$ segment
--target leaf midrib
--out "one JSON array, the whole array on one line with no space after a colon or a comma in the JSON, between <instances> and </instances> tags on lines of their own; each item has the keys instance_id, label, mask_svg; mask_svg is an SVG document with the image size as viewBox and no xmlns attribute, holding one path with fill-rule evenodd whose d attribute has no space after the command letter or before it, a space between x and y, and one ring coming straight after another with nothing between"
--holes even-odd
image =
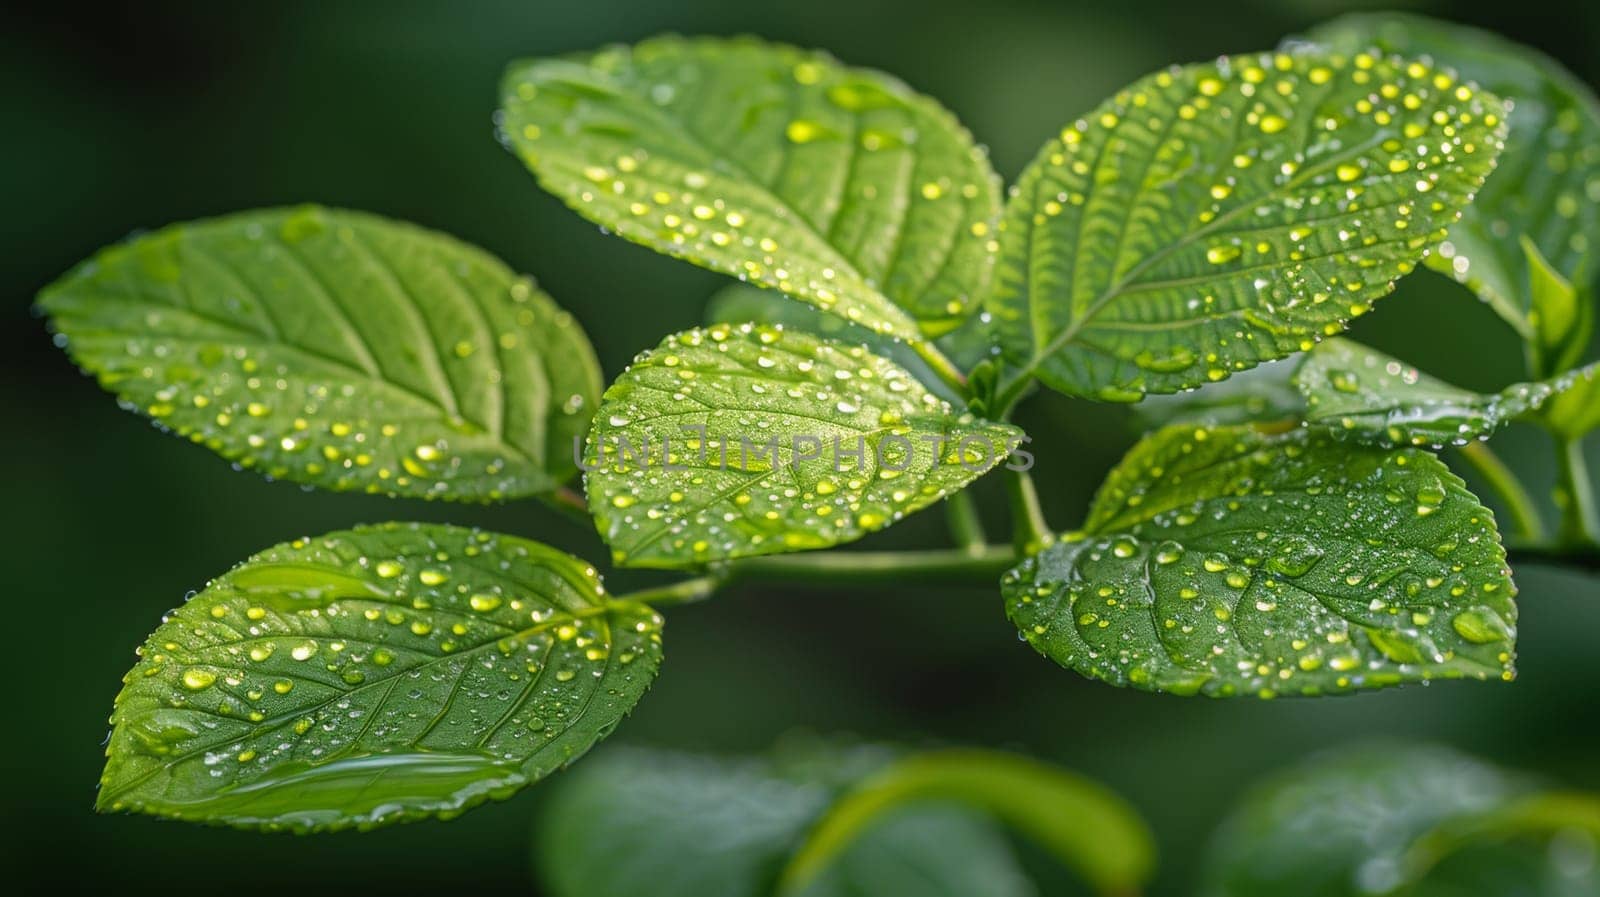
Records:
<instances>
[{"instance_id":1,"label":"leaf midrib","mask_svg":"<svg viewBox=\"0 0 1600 897\"><path fill-rule=\"evenodd\" d=\"M1330 155L1316 164L1302 169L1297 176L1259 197L1239 204L1202 227L1192 230L1176 241L1166 244L1133 267L1107 289L1080 315L1075 316L1062 331L1045 344L1036 348L1033 356L1017 375L1018 379L1029 377L1043 362L1073 341L1081 330L1110 302L1120 297L1136 276L1180 249L1184 248L1264 202L1281 201L1311 178L1322 174L1342 161L1359 155L1380 144L1387 136L1380 133L1367 141ZM1084 224L1080 221L1075 229L1081 234ZM1297 154L1305 152L1303 145ZM1030 302L1034 301L1030 290Z\"/></svg>"},{"instance_id":2,"label":"leaf midrib","mask_svg":"<svg viewBox=\"0 0 1600 897\"><path fill-rule=\"evenodd\" d=\"M508 638L523 639L563 624L599 616L606 616L607 656L607 670L615 653L609 618L611 614L634 609L631 603L615 600L607 600L601 595L602 603L577 611L566 611L509 636L500 636L459 652L436 655L413 666L395 670L388 676L362 683L347 690L337 690L325 700L287 713L274 720L263 721L241 735L188 751L156 766L109 793L123 796L148 780L204 753L237 744L244 740L277 731L297 719L324 709L335 701L380 685L392 686L401 676L416 671L424 671L447 661L472 657ZM598 687L591 690L584 707L585 712ZM117 727L127 723L128 719L118 717ZM462 679L458 675L453 683L453 688ZM583 717L581 713L574 716L574 723ZM355 739L349 744L353 747L360 739ZM376 715L380 703L370 715Z\"/></svg>"}]
</instances>

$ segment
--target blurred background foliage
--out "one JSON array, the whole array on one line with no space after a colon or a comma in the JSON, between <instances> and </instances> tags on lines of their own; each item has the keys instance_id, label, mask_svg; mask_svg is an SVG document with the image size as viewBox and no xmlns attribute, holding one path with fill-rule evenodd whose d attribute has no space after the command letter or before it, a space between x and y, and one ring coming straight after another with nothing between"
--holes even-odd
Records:
<instances>
[{"instance_id":1,"label":"blurred background foliage","mask_svg":"<svg viewBox=\"0 0 1600 897\"><path fill-rule=\"evenodd\" d=\"M533 502L484 509L316 493L234 472L207 452L160 435L77 374L28 309L35 291L84 256L137 230L238 209L307 201L371 210L458 234L531 273L586 325L609 377L666 333L694 324L722 278L604 236L551 199L491 136L497 78L508 60L634 40L662 31L755 35L829 49L848 62L885 69L947 103L990 149L999 172L1013 178L1048 134L1133 78L1167 63L1274 46L1279 38L1349 8L1326 0L1260 0L1244 3L1006 0L813 0L768 4L740 0L395 3L37 5L0 32L0 89L8 128L0 147L4 368L4 572L13 608L8 667L14 671L4 769L13 880L28 888L180 889L210 882L239 894L298 888L531 894L529 828L544 787L453 821L319 838L271 837L91 813L109 706L135 647L168 608L246 555L284 539L387 518L471 522L541 539L601 561L599 539ZM995 592L925 589L863 592L743 589L670 613L664 674L615 739L699 750L757 750L796 727L897 741L1013 747L1101 778L1139 805L1159 835L1163 861L1154 894L1188 895L1208 836L1248 783L1315 750L1367 735L1424 736L1577 787L1600 789L1595 753L1600 577L1521 563L1521 678L1513 685L1452 683L1344 698L1269 701L1180 699L1106 688L1059 669L1018 642ZM1521 355L1511 333L1464 291L1431 274L1416 274L1356 327L1354 335L1465 387L1493 388L1521 378ZM1042 394L1020 413L1039 458L1035 473L1056 526L1078 522L1093 488L1135 435L1127 411ZM1552 53L1592 84L1600 77L1600 6L1573 0L1559 4L1417 3L1407 8L1488 27ZM1550 481L1549 449L1540 433L1514 428L1496 446L1540 487ZM941 516L932 511L868 540L872 547L931 545L944 538ZM1001 526L998 482L978 484L990 521ZM642 574L616 574L614 587L654 582Z\"/></svg>"}]
</instances>

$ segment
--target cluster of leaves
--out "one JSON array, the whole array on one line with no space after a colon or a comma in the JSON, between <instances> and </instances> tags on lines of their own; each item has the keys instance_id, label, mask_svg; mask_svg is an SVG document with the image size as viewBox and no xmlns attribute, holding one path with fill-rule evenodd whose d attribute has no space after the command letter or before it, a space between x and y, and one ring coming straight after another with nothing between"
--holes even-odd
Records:
<instances>
[{"instance_id":1,"label":"cluster of leaves","mask_svg":"<svg viewBox=\"0 0 1600 897\"><path fill-rule=\"evenodd\" d=\"M1026 897L1037 891L995 822L1026 836L1101 894L1133 893L1146 882L1154 866L1153 839L1137 813L1104 785L1014 754L967 749L909 752L884 746L828 743L806 738L782 741L768 757L714 757L637 748L611 749L565 783L546 807L536 833L536 863L552 893L564 897L649 893L665 897L725 897L929 894L968 897Z\"/></svg>"},{"instance_id":2,"label":"cluster of leaves","mask_svg":"<svg viewBox=\"0 0 1600 897\"><path fill-rule=\"evenodd\" d=\"M1036 382L1070 396L1125 402L1192 389L1314 347L1286 381L1239 387L1235 418L1173 424L1149 434L1108 478L1082 531L1058 537L1041 521L1030 481L1010 463L1020 525L1001 588L1009 615L1033 646L1064 666L1118 685L1208 695L1322 694L1450 677L1512 678L1516 606L1494 517L1426 447L1486 435L1507 418L1534 417L1572 442L1597 422L1594 368L1574 370L1593 322L1580 271L1591 211L1596 175L1593 102L1544 61L1436 25L1357 20L1277 51L1170 68L1137 81L1052 137L1005 198L984 153L946 110L892 78L811 52L744 39L665 39L510 66L502 88L501 136L547 189L615 234L765 288L773 303L733 293L714 304L719 320L665 338L605 388L582 330L530 281L479 250L410 225L319 207L261 211L171 227L101 252L41 294L61 344L126 405L245 468L319 487L466 502L534 497L581 503L564 485L582 467L589 511L618 564L706 572L680 589L610 597L591 564L521 538L441 526L395 524L305 538L267 550L211 583L150 636L116 703L100 806L273 829L360 827L454 812L541 778L611 731L647 687L659 663L659 602L699 596L765 556L842 545L959 492L1027 440L1007 417ZM1529 336L1536 381L1487 397L1456 390L1349 343L1325 342L1424 260L1443 260ZM1507 104L1472 77L1524 103L1546 102L1553 128L1507 130ZM1525 186L1494 192L1489 174L1502 154ZM1209 407L1224 384L1168 402ZM1522 237L1527 256L1504 257L1502 231ZM1264 428L1254 408L1305 426Z\"/></svg>"},{"instance_id":3,"label":"cluster of leaves","mask_svg":"<svg viewBox=\"0 0 1600 897\"><path fill-rule=\"evenodd\" d=\"M888 897L910 893L1013 897L1052 892L1051 870L1022 863L995 823L1040 847L1095 894L1137 894L1155 871L1153 844L1144 822L1112 793L1074 774L1013 755L958 749L910 752L879 746L821 744L808 740L781 742L767 757L713 757L638 748L610 749L556 789L534 833L537 869L556 897L620 897L645 891L667 897L713 894ZM1567 791L1440 746L1380 741L1340 745L1275 773L1252 788L1217 829L1204 859L1195 892L1210 897L1438 897L1512 893L1537 897L1576 897L1600 890L1594 847L1600 840L1600 795Z\"/></svg>"}]
</instances>

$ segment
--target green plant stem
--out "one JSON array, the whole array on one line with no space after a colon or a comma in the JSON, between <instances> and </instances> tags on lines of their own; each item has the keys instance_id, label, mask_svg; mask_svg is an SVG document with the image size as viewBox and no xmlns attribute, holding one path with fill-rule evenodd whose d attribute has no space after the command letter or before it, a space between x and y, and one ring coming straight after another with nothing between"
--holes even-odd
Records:
<instances>
[{"instance_id":1,"label":"green plant stem","mask_svg":"<svg viewBox=\"0 0 1600 897\"><path fill-rule=\"evenodd\" d=\"M1562 546L1570 548L1592 547L1600 543L1600 513L1597 513L1594 491L1580 439L1572 438L1559 438L1557 442L1558 462L1558 481L1556 489L1556 500L1562 511L1562 518L1559 537Z\"/></svg>"},{"instance_id":2,"label":"green plant stem","mask_svg":"<svg viewBox=\"0 0 1600 897\"><path fill-rule=\"evenodd\" d=\"M1054 541L1053 533L1044 517L1033 481L1026 471L1007 470L1007 484L1010 496L1013 528L1013 544L1020 555L1030 554Z\"/></svg>"},{"instance_id":3,"label":"green plant stem","mask_svg":"<svg viewBox=\"0 0 1600 897\"><path fill-rule=\"evenodd\" d=\"M723 574L723 581L730 584L759 583L838 585L920 582L993 585L1004 571L1017 562L1017 555L1010 546L985 545L972 549L947 549L892 552L864 552L846 551L770 556L740 560L728 564Z\"/></svg>"},{"instance_id":4,"label":"green plant stem","mask_svg":"<svg viewBox=\"0 0 1600 897\"><path fill-rule=\"evenodd\" d=\"M721 586L721 580L717 577L708 575L680 581L666 586L644 589L618 596L618 600L635 601L655 607L671 606L694 603L707 599Z\"/></svg>"},{"instance_id":5,"label":"green plant stem","mask_svg":"<svg viewBox=\"0 0 1600 897\"><path fill-rule=\"evenodd\" d=\"M922 360L928 364L933 373L960 396L967 397L967 380L959 368L930 341L920 340L909 344Z\"/></svg>"},{"instance_id":6,"label":"green plant stem","mask_svg":"<svg viewBox=\"0 0 1600 897\"><path fill-rule=\"evenodd\" d=\"M1534 500L1518 476L1484 443L1475 441L1459 447L1459 455L1487 484L1505 505L1515 528L1514 534L1521 542L1542 543L1548 536Z\"/></svg>"},{"instance_id":7,"label":"green plant stem","mask_svg":"<svg viewBox=\"0 0 1600 897\"><path fill-rule=\"evenodd\" d=\"M968 490L954 493L946 502L947 519L952 538L961 549L970 553L981 552L985 547L987 539L975 502Z\"/></svg>"},{"instance_id":8,"label":"green plant stem","mask_svg":"<svg viewBox=\"0 0 1600 897\"><path fill-rule=\"evenodd\" d=\"M799 893L871 824L903 805L922 800L951 801L982 810L1039 844L1103 895L1133 896L1148 878L1155 862L1153 840L1143 821L1126 802L1100 784L1026 758L997 751L954 749L909 756L887 766L835 801L807 834L780 874L775 893L783 897Z\"/></svg>"},{"instance_id":9,"label":"green plant stem","mask_svg":"<svg viewBox=\"0 0 1600 897\"><path fill-rule=\"evenodd\" d=\"M741 584L867 585L889 583L921 583L993 586L1005 570L1017 563L1018 555L1009 545L978 545L971 548L873 552L835 551L769 556L732 561L702 576L659 587L654 587L617 596L617 600L637 601L657 606L670 606L703 600L719 589Z\"/></svg>"}]
</instances>

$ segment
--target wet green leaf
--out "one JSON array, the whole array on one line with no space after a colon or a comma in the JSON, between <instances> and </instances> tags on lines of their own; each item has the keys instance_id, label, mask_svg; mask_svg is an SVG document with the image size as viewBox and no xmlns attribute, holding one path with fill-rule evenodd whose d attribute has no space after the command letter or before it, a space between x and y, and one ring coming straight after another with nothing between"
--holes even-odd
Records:
<instances>
[{"instance_id":1,"label":"wet green leaf","mask_svg":"<svg viewBox=\"0 0 1600 897\"><path fill-rule=\"evenodd\" d=\"M1268 436L1247 427L1205 428L1177 425L1148 436L1111 473L1095 500L1084 530L1015 567L1002 581L1009 616L1036 649L1070 669L1115 685L1184 694L1235 695L1324 694L1442 678L1512 679L1516 613L1512 583L1492 515L1436 457L1415 448L1389 451L1350 446L1308 429Z\"/></svg>"},{"instance_id":2,"label":"wet green leaf","mask_svg":"<svg viewBox=\"0 0 1600 897\"><path fill-rule=\"evenodd\" d=\"M265 475L331 489L477 501L553 491L575 471L573 439L585 431L601 387L599 369L581 328L531 283L479 249L414 226L355 212L303 207L249 212L174 226L106 249L43 291L39 301L72 357L126 404L179 434Z\"/></svg>"},{"instance_id":3,"label":"wet green leaf","mask_svg":"<svg viewBox=\"0 0 1600 897\"><path fill-rule=\"evenodd\" d=\"M1404 856L1413 841L1446 820L1481 814L1500 806L1527 790L1527 784L1482 762L1443 747L1380 742L1325 751L1275 775L1254 788L1217 833L1204 873L1205 897L1356 897L1389 893L1404 881Z\"/></svg>"},{"instance_id":4,"label":"wet green leaf","mask_svg":"<svg viewBox=\"0 0 1600 897\"><path fill-rule=\"evenodd\" d=\"M981 301L989 286L1000 185L983 153L948 112L886 74L842 66L825 54L750 39L660 37L631 47L610 47L587 56L515 62L502 85L502 135L546 187L585 217L636 243L785 293L883 333L911 340L951 329Z\"/></svg>"},{"instance_id":5,"label":"wet green leaf","mask_svg":"<svg viewBox=\"0 0 1600 897\"><path fill-rule=\"evenodd\" d=\"M1306 401L1305 419L1310 425L1327 427L1337 435L1370 444L1432 446L1461 445L1474 439L1483 439L1509 421L1532 414L1565 390L1585 387L1600 368L1599 364L1546 381L1514 384L1496 393L1484 394L1452 386L1384 354L1346 339L1327 340L1305 356L1294 378Z\"/></svg>"},{"instance_id":6,"label":"wet green leaf","mask_svg":"<svg viewBox=\"0 0 1600 897\"><path fill-rule=\"evenodd\" d=\"M1524 334L1531 334L1528 315L1530 267L1518 238L1528 236L1559 275L1585 285L1594 272L1583 270L1583 259L1600 235L1600 104L1586 85L1543 53L1473 28L1411 16L1386 14L1346 16L1311 31L1310 38L1346 48L1373 44L1408 57L1425 57L1451 67L1514 105L1510 133L1496 173L1485 185L1429 265L1464 282Z\"/></svg>"},{"instance_id":7,"label":"wet green leaf","mask_svg":"<svg viewBox=\"0 0 1600 897\"><path fill-rule=\"evenodd\" d=\"M1023 175L1005 211L993 311L1015 388L1031 376L1066 394L1121 401L1192 387L1304 349L1365 311L1438 242L1494 166L1505 127L1500 101L1428 65L1393 58L1310 51L1242 56L1158 72L1133 84L1050 140Z\"/></svg>"},{"instance_id":8,"label":"wet green leaf","mask_svg":"<svg viewBox=\"0 0 1600 897\"><path fill-rule=\"evenodd\" d=\"M660 661L660 619L648 606L608 599L592 566L557 550L515 537L442 525L385 524L295 541L266 550L219 578L171 614L146 642L117 699L97 808L252 828L304 831L376 826L432 816L448 818L488 799L501 799L580 756L619 722L652 681Z\"/></svg>"},{"instance_id":9,"label":"wet green leaf","mask_svg":"<svg viewBox=\"0 0 1600 897\"><path fill-rule=\"evenodd\" d=\"M830 342L805 333L763 325L722 325L675 334L641 357L606 391L589 437L586 482L590 509L618 564L652 567L688 567L726 559L827 547L856 539L959 490L1002 461L1022 431L958 412L897 365L857 345Z\"/></svg>"},{"instance_id":10,"label":"wet green leaf","mask_svg":"<svg viewBox=\"0 0 1600 897\"><path fill-rule=\"evenodd\" d=\"M1567 440L1578 439L1600 427L1600 364L1592 364L1579 370L1560 394L1549 401L1539 415L1540 422L1557 435Z\"/></svg>"}]
</instances>

